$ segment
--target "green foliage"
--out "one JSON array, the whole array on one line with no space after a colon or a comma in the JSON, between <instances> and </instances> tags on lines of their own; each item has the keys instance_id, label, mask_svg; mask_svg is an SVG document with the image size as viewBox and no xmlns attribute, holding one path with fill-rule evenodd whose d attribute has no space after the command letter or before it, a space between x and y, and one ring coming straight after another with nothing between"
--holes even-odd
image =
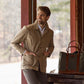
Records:
<instances>
[{"instance_id":1,"label":"green foliage","mask_svg":"<svg viewBox=\"0 0 84 84\"><path fill-rule=\"evenodd\" d=\"M61 9L63 8L51 8L51 11L54 12L67 12L67 14L70 10L67 8Z\"/></svg>"},{"instance_id":2,"label":"green foliage","mask_svg":"<svg viewBox=\"0 0 84 84\"><path fill-rule=\"evenodd\" d=\"M66 6L68 5L69 6L70 5L70 1L65 1L67 2L63 1L61 2L57 3L59 4L55 4L55 3L50 5L50 8L52 12L68 12L66 13L70 12L70 9Z\"/></svg>"},{"instance_id":3,"label":"green foliage","mask_svg":"<svg viewBox=\"0 0 84 84\"><path fill-rule=\"evenodd\" d=\"M70 4L70 0L68 1L62 1L59 3L58 4L60 7L65 6Z\"/></svg>"}]
</instances>

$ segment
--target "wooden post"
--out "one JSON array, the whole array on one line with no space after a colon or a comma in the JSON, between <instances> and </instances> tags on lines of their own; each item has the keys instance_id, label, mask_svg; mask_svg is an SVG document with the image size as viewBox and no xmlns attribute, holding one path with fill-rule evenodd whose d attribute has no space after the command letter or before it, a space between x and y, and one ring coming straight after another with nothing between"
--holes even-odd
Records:
<instances>
[{"instance_id":1,"label":"wooden post","mask_svg":"<svg viewBox=\"0 0 84 84\"><path fill-rule=\"evenodd\" d=\"M73 40L77 40L77 34L76 21L76 0L70 0L70 30L71 42ZM71 51L72 52L76 50L72 48Z\"/></svg>"},{"instance_id":2,"label":"wooden post","mask_svg":"<svg viewBox=\"0 0 84 84\"><path fill-rule=\"evenodd\" d=\"M30 24L34 22L36 18L36 0L21 0L21 28L25 25L26 25ZM27 83L24 76L22 70L21 73L22 74L21 77L22 75L21 80L22 80L21 84L27 84Z\"/></svg>"}]
</instances>

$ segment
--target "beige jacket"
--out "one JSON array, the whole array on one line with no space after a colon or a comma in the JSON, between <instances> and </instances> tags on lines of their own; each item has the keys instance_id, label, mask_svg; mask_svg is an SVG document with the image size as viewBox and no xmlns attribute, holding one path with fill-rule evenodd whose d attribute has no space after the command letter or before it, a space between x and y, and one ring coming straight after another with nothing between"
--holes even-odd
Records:
<instances>
[{"instance_id":1,"label":"beige jacket","mask_svg":"<svg viewBox=\"0 0 84 84\"><path fill-rule=\"evenodd\" d=\"M46 25L43 36L42 37L38 27L37 21L35 21L35 23L25 26L21 29L21 30L15 37L12 41L11 43L15 49L19 51L21 55L22 54L23 54L24 51L27 50L31 52L37 53L35 54L38 56L28 55L25 56L24 54L22 57L22 69L33 69L38 71L40 65L40 67L41 72L46 72L46 58L48 57L44 56L44 52L45 52L47 48L50 53L51 54L54 48L53 41L53 31L50 29L49 28L47 23ZM22 43L23 41L24 47L22 47L21 43Z\"/></svg>"}]
</instances>

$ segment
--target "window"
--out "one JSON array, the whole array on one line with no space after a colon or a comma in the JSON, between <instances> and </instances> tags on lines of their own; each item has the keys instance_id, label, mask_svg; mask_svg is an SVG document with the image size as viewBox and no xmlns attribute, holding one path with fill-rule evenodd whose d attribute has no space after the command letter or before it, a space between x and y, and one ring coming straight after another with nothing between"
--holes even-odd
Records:
<instances>
[{"instance_id":1,"label":"window","mask_svg":"<svg viewBox=\"0 0 84 84\"><path fill-rule=\"evenodd\" d=\"M41 5L46 6L48 6L49 7L51 11L51 15L49 20L48 22L49 26L54 32L54 42L55 48L50 58L47 58L47 73L51 73L49 72L54 71L54 73L58 73L58 68L59 54L60 51L66 51L67 46L70 40L70 0L37 0L37 7Z\"/></svg>"},{"instance_id":2,"label":"window","mask_svg":"<svg viewBox=\"0 0 84 84\"><path fill-rule=\"evenodd\" d=\"M20 81L21 83L20 76L21 78L20 68L20 64L21 58L17 52L12 48L11 49L10 43L12 39L20 29L21 27L21 0L0 0L0 33L1 31L0 36L0 76L1 80L0 78L0 83L5 84L21 84Z\"/></svg>"}]
</instances>

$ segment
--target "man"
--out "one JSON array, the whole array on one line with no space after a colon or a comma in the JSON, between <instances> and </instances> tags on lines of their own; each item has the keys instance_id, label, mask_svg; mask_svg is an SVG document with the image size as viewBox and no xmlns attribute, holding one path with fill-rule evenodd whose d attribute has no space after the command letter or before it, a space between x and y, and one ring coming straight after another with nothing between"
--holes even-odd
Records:
<instances>
[{"instance_id":1,"label":"man","mask_svg":"<svg viewBox=\"0 0 84 84\"><path fill-rule=\"evenodd\" d=\"M39 7L38 8L37 15L37 19L34 23L23 27L21 30L15 37L12 41L12 44L14 48L20 52L21 55L22 53L22 66L23 72L28 84L47 84L47 77L45 73L46 71L46 59L52 52L54 48L53 41L53 32L49 27L47 23L47 21L49 18L51 13L49 8L45 6L41 6ZM24 46L23 48L20 44L22 42L23 42Z\"/></svg>"}]
</instances>

